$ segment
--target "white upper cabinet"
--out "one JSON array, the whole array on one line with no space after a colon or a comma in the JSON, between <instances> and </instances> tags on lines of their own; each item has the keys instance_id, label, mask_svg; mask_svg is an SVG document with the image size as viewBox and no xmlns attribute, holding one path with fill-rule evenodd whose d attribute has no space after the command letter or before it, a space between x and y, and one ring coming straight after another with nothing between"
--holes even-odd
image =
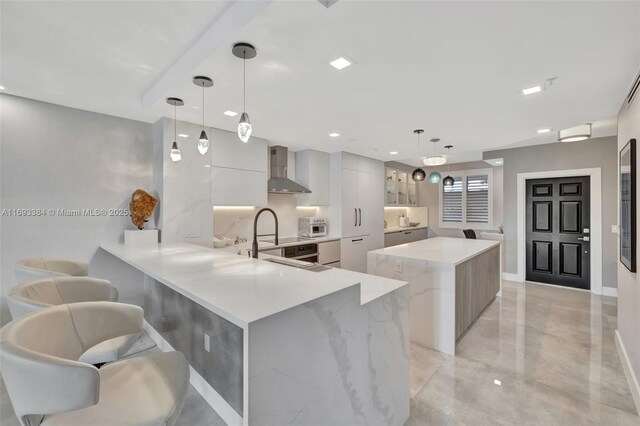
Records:
<instances>
[{"instance_id":1,"label":"white upper cabinet","mask_svg":"<svg viewBox=\"0 0 640 426\"><path fill-rule=\"evenodd\" d=\"M296 194L298 206L328 206L330 202L330 154L314 150L304 150L296 152L295 179L296 182L311 190L312 194Z\"/></svg>"},{"instance_id":2,"label":"white upper cabinet","mask_svg":"<svg viewBox=\"0 0 640 426\"><path fill-rule=\"evenodd\" d=\"M211 181L211 203L215 206L267 206L268 156L268 145L266 140L253 137L246 143L241 142L235 133L225 131L217 129L210 129Z\"/></svg>"}]
</instances>

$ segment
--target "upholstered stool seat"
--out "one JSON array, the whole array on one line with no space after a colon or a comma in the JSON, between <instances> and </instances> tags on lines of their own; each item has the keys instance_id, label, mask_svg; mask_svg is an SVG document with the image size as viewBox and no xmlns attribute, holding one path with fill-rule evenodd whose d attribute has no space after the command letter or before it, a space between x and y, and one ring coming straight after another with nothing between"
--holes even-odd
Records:
<instances>
[{"instance_id":1,"label":"upholstered stool seat","mask_svg":"<svg viewBox=\"0 0 640 426\"><path fill-rule=\"evenodd\" d=\"M91 301L118 301L118 291L108 280L86 277L59 276L23 283L11 289L7 295L8 305L13 318L15 319L36 311L53 306L71 303ZM122 336L103 342L91 348L80 357L81 361L93 364L99 364L117 360L129 350L140 335L136 333L131 335Z\"/></svg>"},{"instance_id":2,"label":"upholstered stool seat","mask_svg":"<svg viewBox=\"0 0 640 426\"><path fill-rule=\"evenodd\" d=\"M87 349L105 340L142 330L143 310L138 306L109 302L82 302L51 307L12 321L0 331L0 358L2 362L2 375L16 414L23 425L173 425L183 407L189 381L189 365L181 352L168 352L120 360L98 370L94 366L75 360Z\"/></svg>"},{"instance_id":3,"label":"upholstered stool seat","mask_svg":"<svg viewBox=\"0 0 640 426\"><path fill-rule=\"evenodd\" d=\"M50 257L41 257L39 258L30 258L24 259L16 263L15 268L15 272L19 283L47 277L66 276L88 276L88 263L80 260Z\"/></svg>"}]
</instances>

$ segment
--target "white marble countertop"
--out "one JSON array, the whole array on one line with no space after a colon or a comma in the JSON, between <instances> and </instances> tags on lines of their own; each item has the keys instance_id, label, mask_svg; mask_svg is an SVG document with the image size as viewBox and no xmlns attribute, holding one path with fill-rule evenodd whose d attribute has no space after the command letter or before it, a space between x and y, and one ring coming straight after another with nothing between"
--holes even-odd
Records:
<instances>
[{"instance_id":1,"label":"white marble countertop","mask_svg":"<svg viewBox=\"0 0 640 426\"><path fill-rule=\"evenodd\" d=\"M397 232L414 230L423 229L427 228L429 226L425 225L417 225L419 226L411 227L390 226L389 226L383 230L385 234Z\"/></svg>"},{"instance_id":2,"label":"white marble countertop","mask_svg":"<svg viewBox=\"0 0 640 426\"><path fill-rule=\"evenodd\" d=\"M240 326L245 326L252 322L355 285L360 285L362 305L404 286L405 282L335 268L321 272L313 272L238 255L221 250L185 243L173 243L144 246L135 246L120 244L103 244L101 248L153 278L217 314Z\"/></svg>"},{"instance_id":3,"label":"white marble countertop","mask_svg":"<svg viewBox=\"0 0 640 426\"><path fill-rule=\"evenodd\" d=\"M378 255L386 255L414 259L418 259L436 263L456 265L465 261L502 243L500 241L486 240L478 240L459 238L454 238L436 237L368 252Z\"/></svg>"}]
</instances>

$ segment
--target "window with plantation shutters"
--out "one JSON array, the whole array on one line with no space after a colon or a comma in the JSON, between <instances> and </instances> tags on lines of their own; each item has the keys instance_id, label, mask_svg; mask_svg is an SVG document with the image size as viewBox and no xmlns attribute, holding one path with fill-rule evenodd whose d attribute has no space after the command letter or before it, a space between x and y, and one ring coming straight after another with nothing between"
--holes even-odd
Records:
<instances>
[{"instance_id":1,"label":"window with plantation shutters","mask_svg":"<svg viewBox=\"0 0 640 426\"><path fill-rule=\"evenodd\" d=\"M450 223L462 223L463 215L463 192L462 177L456 176L454 179L454 185L450 187L446 186L443 186L442 207L442 221Z\"/></svg>"},{"instance_id":2,"label":"window with plantation shutters","mask_svg":"<svg viewBox=\"0 0 640 426\"><path fill-rule=\"evenodd\" d=\"M466 222L470 223L489 224L489 179L487 174L467 176L466 181Z\"/></svg>"},{"instance_id":3,"label":"window with plantation shutters","mask_svg":"<svg viewBox=\"0 0 640 426\"><path fill-rule=\"evenodd\" d=\"M492 210L491 206L492 194L491 181L492 169L482 169L457 172L448 172L454 179L454 186L445 186L440 182L440 227L444 228L473 229L489 229L491 225Z\"/></svg>"}]
</instances>

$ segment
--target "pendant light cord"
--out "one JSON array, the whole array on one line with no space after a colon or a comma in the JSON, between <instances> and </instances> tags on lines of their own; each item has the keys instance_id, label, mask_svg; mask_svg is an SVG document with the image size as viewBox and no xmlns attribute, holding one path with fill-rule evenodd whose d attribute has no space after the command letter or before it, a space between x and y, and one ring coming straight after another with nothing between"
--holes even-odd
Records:
<instances>
[{"instance_id":1,"label":"pendant light cord","mask_svg":"<svg viewBox=\"0 0 640 426\"><path fill-rule=\"evenodd\" d=\"M246 112L246 49L244 49L243 52L243 112Z\"/></svg>"},{"instance_id":2,"label":"pendant light cord","mask_svg":"<svg viewBox=\"0 0 640 426\"><path fill-rule=\"evenodd\" d=\"M174 142L177 142L177 104L174 103Z\"/></svg>"},{"instance_id":3,"label":"pendant light cord","mask_svg":"<svg viewBox=\"0 0 640 426\"><path fill-rule=\"evenodd\" d=\"M205 128L204 121L205 114L204 107L205 102L204 98L204 83L202 86L202 127L204 132L204 126Z\"/></svg>"}]
</instances>

